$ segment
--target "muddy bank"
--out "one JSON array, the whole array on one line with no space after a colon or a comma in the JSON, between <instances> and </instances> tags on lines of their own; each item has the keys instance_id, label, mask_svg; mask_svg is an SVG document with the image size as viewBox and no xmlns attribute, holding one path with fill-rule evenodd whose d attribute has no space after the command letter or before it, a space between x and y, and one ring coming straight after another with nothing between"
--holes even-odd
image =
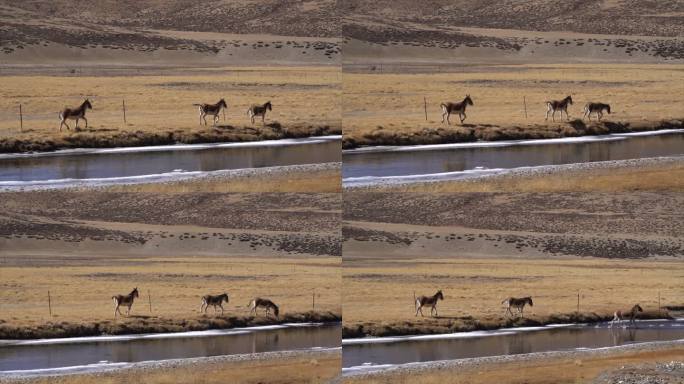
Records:
<instances>
[{"instance_id":1,"label":"muddy bank","mask_svg":"<svg viewBox=\"0 0 684 384\"><path fill-rule=\"evenodd\" d=\"M319 126L308 124L284 126L277 122L273 122L262 127L261 125L236 127L229 125L221 125L203 130L191 132L186 130L172 130L157 132L139 131L119 131L115 129L93 129L65 132L64 136L53 138L29 134L19 138L0 138L0 153L12 153L39 152L81 148L100 148L133 147L182 144L200 144L226 142L247 142L318 136L337 135L341 134L340 126L323 125Z\"/></svg>"},{"instance_id":2,"label":"muddy bank","mask_svg":"<svg viewBox=\"0 0 684 384\"><path fill-rule=\"evenodd\" d=\"M629 122L616 122L606 121L598 122L575 119L575 120L543 124L517 125L504 127L490 124L467 124L425 128L411 132L393 132L380 126L371 132L359 136L345 135L342 142L342 148L346 150L366 146L392 146L461 143L483 141L552 139L559 138L651 131L666 129L684 129L684 119L676 119L664 121L653 121L633 123Z\"/></svg>"},{"instance_id":3,"label":"muddy bank","mask_svg":"<svg viewBox=\"0 0 684 384\"><path fill-rule=\"evenodd\" d=\"M544 326L551 324L568 324L585 323L589 324L610 321L613 315L592 313L574 312L573 313L557 314L546 316L536 316L532 318L476 318L471 316L453 317L418 318L400 322L346 324L342 327L342 338L380 337L417 335L444 334L463 332L495 330L503 328ZM661 314L656 311L645 311L639 315L639 320L656 319L673 319L665 309Z\"/></svg>"},{"instance_id":4,"label":"muddy bank","mask_svg":"<svg viewBox=\"0 0 684 384\"><path fill-rule=\"evenodd\" d=\"M30 339L53 338L80 337L108 335L123 335L157 333L166 333L209 330L282 324L287 323L332 323L341 321L341 313L310 311L301 313L285 313L278 319L271 317L233 316L213 316L209 315L184 319L176 319L148 316L134 316L88 323L50 322L35 326L15 326L6 324L5 320L0 320L0 339Z\"/></svg>"}]
</instances>

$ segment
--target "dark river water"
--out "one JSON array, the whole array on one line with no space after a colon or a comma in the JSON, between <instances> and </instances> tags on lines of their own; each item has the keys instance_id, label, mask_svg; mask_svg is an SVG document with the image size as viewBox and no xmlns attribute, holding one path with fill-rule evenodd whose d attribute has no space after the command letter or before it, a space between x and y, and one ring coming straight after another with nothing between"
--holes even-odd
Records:
<instances>
[{"instance_id":1,"label":"dark river water","mask_svg":"<svg viewBox=\"0 0 684 384\"><path fill-rule=\"evenodd\" d=\"M127 340L102 341L68 342L20 345L0 344L0 375L2 371L29 370L78 366L103 362L113 363L214 356L305 349L320 347L325 348L339 347L341 342L341 325L335 324L320 326L296 326L277 329L250 330L222 335L183 337L168 337L173 335L167 334L162 337L155 335Z\"/></svg>"},{"instance_id":2,"label":"dark river water","mask_svg":"<svg viewBox=\"0 0 684 384\"><path fill-rule=\"evenodd\" d=\"M460 146L394 147L380 148L376 150L346 151L343 155L343 177L346 184L353 182L358 178L379 177L389 177L460 172L478 169L506 169L533 166L554 165L677 155L684 154L684 132L672 132L655 135L618 135L586 137L565 141L545 141L541 140L499 143L495 142L467 144Z\"/></svg>"},{"instance_id":3,"label":"dark river water","mask_svg":"<svg viewBox=\"0 0 684 384\"><path fill-rule=\"evenodd\" d=\"M343 344L343 368L356 367L366 364L402 364L406 363L518 354L588 348L610 347L634 343L684 339L684 321L643 321L632 327L611 327L606 324L596 325L579 325L563 327L551 327L540 330L483 332L451 338L421 337L403 338L389 338L392 342Z\"/></svg>"},{"instance_id":4,"label":"dark river water","mask_svg":"<svg viewBox=\"0 0 684 384\"><path fill-rule=\"evenodd\" d=\"M148 150L130 148L107 150L108 149L58 152L36 155L0 156L0 182L26 182L51 180L116 178L149 175L160 175L178 170L203 172L210 171L333 162L341 161L341 144L339 136L303 139L291 139L276 141L270 143L247 143L219 145L174 146L158 147Z\"/></svg>"}]
</instances>

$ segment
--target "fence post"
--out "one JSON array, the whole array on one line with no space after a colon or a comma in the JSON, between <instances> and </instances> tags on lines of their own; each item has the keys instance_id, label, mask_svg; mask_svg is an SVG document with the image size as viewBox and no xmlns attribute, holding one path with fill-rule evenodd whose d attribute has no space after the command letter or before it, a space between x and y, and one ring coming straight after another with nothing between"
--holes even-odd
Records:
<instances>
[{"instance_id":1,"label":"fence post","mask_svg":"<svg viewBox=\"0 0 684 384\"><path fill-rule=\"evenodd\" d=\"M51 297L49 289L48 291L48 299L49 311L50 317L52 317L51 304Z\"/></svg>"},{"instance_id":2,"label":"fence post","mask_svg":"<svg viewBox=\"0 0 684 384\"><path fill-rule=\"evenodd\" d=\"M425 116L425 120L428 121L427 110L426 96L425 98L424 96L424 106Z\"/></svg>"},{"instance_id":3,"label":"fence post","mask_svg":"<svg viewBox=\"0 0 684 384\"><path fill-rule=\"evenodd\" d=\"M526 98L527 97L523 96L524 106L524 111L526 120L528 116L527 117L526 102Z\"/></svg>"},{"instance_id":4,"label":"fence post","mask_svg":"<svg viewBox=\"0 0 684 384\"><path fill-rule=\"evenodd\" d=\"M151 314L152 312L151 295L149 289L148 292L148 296L149 310Z\"/></svg>"},{"instance_id":5,"label":"fence post","mask_svg":"<svg viewBox=\"0 0 684 384\"><path fill-rule=\"evenodd\" d=\"M580 301L580 292L578 289L577 298L577 312L579 315Z\"/></svg>"},{"instance_id":6,"label":"fence post","mask_svg":"<svg viewBox=\"0 0 684 384\"><path fill-rule=\"evenodd\" d=\"M122 99L122 104L123 116L124 124L126 124L126 112L125 99Z\"/></svg>"},{"instance_id":7,"label":"fence post","mask_svg":"<svg viewBox=\"0 0 684 384\"><path fill-rule=\"evenodd\" d=\"M19 106L20 124L20 131L24 132L23 131L23 119L22 106L20 102Z\"/></svg>"},{"instance_id":8,"label":"fence post","mask_svg":"<svg viewBox=\"0 0 684 384\"><path fill-rule=\"evenodd\" d=\"M315 288L313 289L312 298L312 310L315 311Z\"/></svg>"}]
</instances>

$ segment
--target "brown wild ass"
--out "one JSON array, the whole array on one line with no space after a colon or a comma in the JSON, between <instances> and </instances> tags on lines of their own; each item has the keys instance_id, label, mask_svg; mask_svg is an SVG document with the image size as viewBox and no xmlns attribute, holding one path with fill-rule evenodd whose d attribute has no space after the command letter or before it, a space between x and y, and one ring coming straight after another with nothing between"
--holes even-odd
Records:
<instances>
[{"instance_id":1,"label":"brown wild ass","mask_svg":"<svg viewBox=\"0 0 684 384\"><path fill-rule=\"evenodd\" d=\"M70 131L70 128L66 122L66 120L75 120L76 122L75 129L78 129L78 123L79 119L84 119L86 124L85 128L87 129L88 125L88 122L85 116L87 109L92 109L92 105L89 99L85 99L85 101L78 107L74 109L65 107L59 114L60 122L60 133L63 125L67 127Z\"/></svg>"},{"instance_id":2,"label":"brown wild ass","mask_svg":"<svg viewBox=\"0 0 684 384\"><path fill-rule=\"evenodd\" d=\"M255 317L257 314L257 308L265 308L265 314L269 315L272 310L276 318L280 317L279 316L279 310L278 306L274 304L271 300L267 299L259 298L257 297L251 301L248 305L250 308L250 313L254 313Z\"/></svg>"},{"instance_id":3,"label":"brown wild ass","mask_svg":"<svg viewBox=\"0 0 684 384\"><path fill-rule=\"evenodd\" d=\"M206 295L202 297L202 303L200 311L206 313L209 306L213 306L215 311L218 311L217 307L221 308L221 312L223 315L224 309L222 305L224 301L227 303L229 302L229 297L227 293L224 293L219 295Z\"/></svg>"},{"instance_id":4,"label":"brown wild ass","mask_svg":"<svg viewBox=\"0 0 684 384\"><path fill-rule=\"evenodd\" d=\"M518 312L520 317L524 317L523 313L525 305L533 306L533 302L531 297L518 298L510 297L501 302L506 305L506 310L505 315L506 317L509 313L512 317L513 315L511 308L515 308Z\"/></svg>"},{"instance_id":5,"label":"brown wild ass","mask_svg":"<svg viewBox=\"0 0 684 384\"><path fill-rule=\"evenodd\" d=\"M603 111L606 111L609 115L611 112L610 105L602 103L595 103L591 102L586 104L584 108L584 117L588 117L589 120L591 120L591 113L595 113L599 121L600 121L603 115Z\"/></svg>"},{"instance_id":6,"label":"brown wild ass","mask_svg":"<svg viewBox=\"0 0 684 384\"><path fill-rule=\"evenodd\" d=\"M262 125L265 121L266 112L272 110L272 105L270 101L269 101L262 105L253 105L249 107L247 113L251 120L251 123L254 124L255 117L260 116L262 117Z\"/></svg>"},{"instance_id":7,"label":"brown wild ass","mask_svg":"<svg viewBox=\"0 0 684 384\"><path fill-rule=\"evenodd\" d=\"M617 320L618 324L619 323L629 317L629 324L631 325L635 324L636 318L639 312L643 312L642 306L641 308L639 304L637 304L632 307L630 311L626 312L619 310L614 312L614 316L611 322L611 328Z\"/></svg>"},{"instance_id":8,"label":"brown wild ass","mask_svg":"<svg viewBox=\"0 0 684 384\"><path fill-rule=\"evenodd\" d=\"M546 116L545 120L548 120L549 113L553 114L552 115L552 120L555 121L555 113L560 110L561 118L564 111L566 115L566 119L570 120L569 119L568 110L568 105L572 105L573 103L571 96L566 96L563 100L557 101L558 100L546 101L547 109Z\"/></svg>"},{"instance_id":9,"label":"brown wild ass","mask_svg":"<svg viewBox=\"0 0 684 384\"><path fill-rule=\"evenodd\" d=\"M440 106L442 110L442 123L446 122L445 121L445 117L448 125L450 125L450 121L449 118L452 113L458 113L462 125L466 117L465 111L466 111L467 105L474 105L472 100L468 94L462 101L457 103L449 102L442 103Z\"/></svg>"},{"instance_id":10,"label":"brown wild ass","mask_svg":"<svg viewBox=\"0 0 684 384\"><path fill-rule=\"evenodd\" d=\"M213 116L213 125L217 124L219 114L223 108L224 112L224 121L225 119L225 109L229 108L223 98L215 104L194 104L192 105L197 106L199 111L200 125L202 125L202 121L204 121L204 125L207 125L206 119L206 115Z\"/></svg>"},{"instance_id":11,"label":"brown wild ass","mask_svg":"<svg viewBox=\"0 0 684 384\"><path fill-rule=\"evenodd\" d=\"M437 304L439 300L443 300L444 298L443 294L441 290L439 290L432 296L421 296L416 299L415 303L416 311L415 316L417 316L419 312L423 318L422 307L431 307L431 316L438 316L437 309Z\"/></svg>"},{"instance_id":12,"label":"brown wild ass","mask_svg":"<svg viewBox=\"0 0 684 384\"><path fill-rule=\"evenodd\" d=\"M117 313L122 315L119 309L120 305L121 306L127 307L127 311L126 315L128 316L130 312L132 306L135 299L139 297L138 289L137 287L127 295L116 295L112 297L115 303L115 318Z\"/></svg>"}]
</instances>

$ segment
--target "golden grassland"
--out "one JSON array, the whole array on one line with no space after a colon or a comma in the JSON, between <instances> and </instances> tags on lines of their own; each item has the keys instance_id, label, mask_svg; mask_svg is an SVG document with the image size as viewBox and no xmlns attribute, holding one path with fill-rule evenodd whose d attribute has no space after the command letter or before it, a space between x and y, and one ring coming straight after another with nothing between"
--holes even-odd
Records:
<instances>
[{"instance_id":1,"label":"golden grassland","mask_svg":"<svg viewBox=\"0 0 684 384\"><path fill-rule=\"evenodd\" d=\"M275 67L270 68L208 68L203 71L195 69L186 75L137 75L134 68L130 68L130 76L112 75L93 76L43 75L35 74L3 76L0 92L0 139L27 142L52 142L52 148L65 147L74 142L87 145L89 139L100 144L125 145L135 139L120 136L125 132L144 134L174 135L174 141L191 142L209 138L244 140L252 136L256 138L277 138L285 132L295 136L340 130L340 69L333 67ZM58 114L63 107L77 107L87 97L93 101L93 110L87 113L89 127L80 132L59 130ZM229 103L224 122L222 115L217 128L212 127L210 117L208 127L199 124L197 107L192 103L214 103L223 98ZM275 126L263 126L260 121L252 125L246 113L250 105L263 103L270 100L273 104L273 111L268 113L266 123L279 123ZM20 132L18 110L21 103L24 117L24 129ZM123 120L122 101L126 104L126 124ZM74 129L74 121L68 123ZM79 127L85 128L81 120Z\"/></svg>"},{"instance_id":2,"label":"golden grassland","mask_svg":"<svg viewBox=\"0 0 684 384\"><path fill-rule=\"evenodd\" d=\"M473 367L462 367L409 373L404 371L379 375L372 377L346 378L343 382L349 384L360 383L369 384L392 383L408 383L423 384L444 383L483 384L496 383L519 384L573 384L590 382L602 373L634 364L645 364L681 360L684 355L684 348L676 347L671 349L652 351L635 351L617 353L601 356L589 356L585 358L544 358L518 362L503 362L491 364L483 364Z\"/></svg>"},{"instance_id":3,"label":"golden grassland","mask_svg":"<svg viewBox=\"0 0 684 384\"><path fill-rule=\"evenodd\" d=\"M580 131L567 124L559 122L557 113L556 123L544 121L547 100L559 100L570 94L575 102L569 109L571 119L581 118L583 106L591 100L611 104L613 114L604 116L606 121L626 122L635 125L681 118L684 96L677 84L684 82L684 65L581 64L565 65L548 65L465 66L459 71L444 73L397 73L375 74L347 73L343 75L344 98L342 111L344 123L345 146L380 143L389 144L391 140L419 143L433 135L447 133L434 131L441 128L467 139L470 135L469 129L479 129L478 138L494 140L509 137L553 137L578 135ZM440 103L447 101L461 101L467 93L473 98L474 105L467 108L466 128L460 125L457 116L452 116L452 126L441 123ZM425 119L424 100L427 101L428 120Z\"/></svg>"},{"instance_id":4,"label":"golden grassland","mask_svg":"<svg viewBox=\"0 0 684 384\"><path fill-rule=\"evenodd\" d=\"M26 257L23 265L1 267L0 313L2 325L10 327L32 327L50 322L91 323L103 322L112 325L141 321L152 323L157 319L187 320L188 326L202 318L216 316L210 307L207 316L199 313L202 295L228 292L231 301L225 306L227 316L249 316L247 304L254 297L268 297L280 306L281 314L312 311L312 294L316 293L314 310L341 313L340 257L191 257L157 257L130 259L123 258L65 257L55 262L42 262L44 257ZM137 286L141 294L133 306L130 318L120 317L115 320L112 295L127 294ZM52 318L48 312L48 290L51 296ZM152 308L150 313L149 305L150 297Z\"/></svg>"},{"instance_id":5,"label":"golden grassland","mask_svg":"<svg viewBox=\"0 0 684 384\"><path fill-rule=\"evenodd\" d=\"M202 363L170 368L166 367L141 370L129 370L108 372L95 375L91 374L55 376L24 380L20 382L36 384L46 383L73 384L85 384L96 383L100 384L131 383L165 384L178 383L205 383L209 384L240 383L248 384L267 383L325 383L338 376L341 368L341 357L332 353L313 358L309 356L280 358L265 360L248 360L235 362L215 363L208 364Z\"/></svg>"},{"instance_id":6,"label":"golden grassland","mask_svg":"<svg viewBox=\"0 0 684 384\"><path fill-rule=\"evenodd\" d=\"M507 175L467 180L462 180L426 183L417 183L398 185L384 185L376 188L380 190L396 192L423 192L446 193L485 192L515 192L526 193L549 192L615 192L638 191L684 191L684 162L646 165L631 167L570 170L544 174L522 175Z\"/></svg>"},{"instance_id":7,"label":"golden grassland","mask_svg":"<svg viewBox=\"0 0 684 384\"><path fill-rule=\"evenodd\" d=\"M442 327L446 330L465 320L499 323L505 322L502 300L510 296L517 297L532 296L535 305L525 310L526 318L539 319L553 315L570 313L577 310L577 295L580 294L580 312L607 315L618 309L628 309L637 302L647 311L657 311L659 293L662 306L684 304L684 264L678 261L581 259L577 258L561 259L488 259L484 258L472 259L386 259L345 259L343 267L344 294L343 298L344 326L351 328L362 323L377 327L390 326ZM438 304L439 319L414 317L413 295L431 295L441 288L446 299Z\"/></svg>"},{"instance_id":8,"label":"golden grassland","mask_svg":"<svg viewBox=\"0 0 684 384\"><path fill-rule=\"evenodd\" d=\"M218 177L197 179L164 183L152 183L119 185L107 187L106 191L117 192L130 192L179 193L207 192L224 193L245 192L252 193L271 192L294 193L308 193L312 192L329 193L341 192L341 171L337 170L317 170L269 174L267 177L238 177L224 178Z\"/></svg>"}]
</instances>

